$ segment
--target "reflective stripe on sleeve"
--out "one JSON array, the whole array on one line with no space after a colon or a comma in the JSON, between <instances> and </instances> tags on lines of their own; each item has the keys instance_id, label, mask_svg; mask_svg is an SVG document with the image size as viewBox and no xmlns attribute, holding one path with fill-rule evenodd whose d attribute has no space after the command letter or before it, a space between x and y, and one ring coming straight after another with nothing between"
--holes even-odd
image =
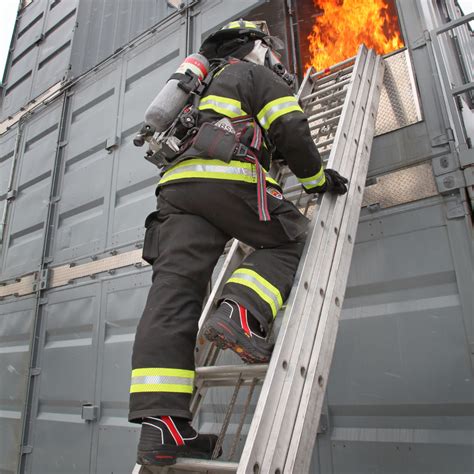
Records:
<instances>
[{"instance_id":1,"label":"reflective stripe on sleeve","mask_svg":"<svg viewBox=\"0 0 474 474\"><path fill-rule=\"evenodd\" d=\"M227 163L220 160L210 160L197 158L184 161L178 164L166 172L158 184L159 186L177 180L193 178L207 178L225 180L238 181L250 183L257 183L257 175L255 169L255 165L234 160ZM278 183L266 174L266 181L278 186Z\"/></svg>"},{"instance_id":2,"label":"reflective stripe on sleeve","mask_svg":"<svg viewBox=\"0 0 474 474\"><path fill-rule=\"evenodd\" d=\"M309 177L303 178L298 178L299 182L307 189L310 189L321 186L326 182L324 171L325 170L321 167L320 171L314 175Z\"/></svg>"},{"instance_id":3,"label":"reflective stripe on sleeve","mask_svg":"<svg viewBox=\"0 0 474 474\"><path fill-rule=\"evenodd\" d=\"M222 115L232 118L248 115L241 107L241 102L237 100L215 95L209 95L203 98L202 98L197 109L202 110L210 109Z\"/></svg>"},{"instance_id":4,"label":"reflective stripe on sleeve","mask_svg":"<svg viewBox=\"0 0 474 474\"><path fill-rule=\"evenodd\" d=\"M268 130L273 122L280 117L286 114L297 111L299 112L303 112L297 100L294 96L285 96L270 102L263 107L257 115L257 118L261 126L266 130Z\"/></svg>"},{"instance_id":5,"label":"reflective stripe on sleeve","mask_svg":"<svg viewBox=\"0 0 474 474\"><path fill-rule=\"evenodd\" d=\"M192 394L194 385L194 371L189 370L166 368L141 368L132 370L132 377L130 393L151 392L186 393Z\"/></svg>"},{"instance_id":6,"label":"reflective stripe on sleeve","mask_svg":"<svg viewBox=\"0 0 474 474\"><path fill-rule=\"evenodd\" d=\"M254 271L246 268L240 268L235 270L231 277L226 283L236 283L247 287L254 291L258 296L270 306L274 318L278 311L282 306L283 302L281 294L279 290L267 280Z\"/></svg>"}]
</instances>

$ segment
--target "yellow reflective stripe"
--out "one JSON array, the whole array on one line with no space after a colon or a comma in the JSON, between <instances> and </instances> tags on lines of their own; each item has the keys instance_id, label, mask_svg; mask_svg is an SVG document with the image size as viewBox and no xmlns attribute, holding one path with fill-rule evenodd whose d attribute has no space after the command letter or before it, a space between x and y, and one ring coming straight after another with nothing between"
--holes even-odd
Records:
<instances>
[{"instance_id":1,"label":"yellow reflective stripe","mask_svg":"<svg viewBox=\"0 0 474 474\"><path fill-rule=\"evenodd\" d=\"M310 189L316 187L318 187L324 184L326 180L325 177L324 170L322 167L319 172L313 176L308 177L304 178L298 178L299 181L305 188Z\"/></svg>"},{"instance_id":2,"label":"yellow reflective stripe","mask_svg":"<svg viewBox=\"0 0 474 474\"><path fill-rule=\"evenodd\" d=\"M172 181L183 179L196 178L205 178L227 180L251 183L257 183L257 178L255 169L255 165L234 160L227 163L220 160L209 160L196 158L184 161L175 166L166 172L158 184L162 185ZM278 182L266 174L266 181L270 183L278 186Z\"/></svg>"},{"instance_id":3,"label":"yellow reflective stripe","mask_svg":"<svg viewBox=\"0 0 474 474\"><path fill-rule=\"evenodd\" d=\"M190 370L171 368L140 368L132 370L132 381L129 393L150 392L188 393L192 394L193 391L195 372Z\"/></svg>"},{"instance_id":4,"label":"yellow reflective stripe","mask_svg":"<svg viewBox=\"0 0 474 474\"><path fill-rule=\"evenodd\" d=\"M157 392L180 393L186 393L193 394L193 386L174 384L135 384L130 387L130 393L151 392Z\"/></svg>"},{"instance_id":5,"label":"yellow reflective stripe","mask_svg":"<svg viewBox=\"0 0 474 474\"><path fill-rule=\"evenodd\" d=\"M251 163L238 161L239 160L232 160L228 163L223 162L222 160L214 159L208 159L196 157L188 160L183 161L172 167L167 173L181 168L186 168L191 165L215 166L232 168L235 167L253 171L255 170L255 166Z\"/></svg>"},{"instance_id":6,"label":"yellow reflective stripe","mask_svg":"<svg viewBox=\"0 0 474 474\"><path fill-rule=\"evenodd\" d=\"M202 110L211 109L222 115L232 118L248 115L241 107L241 102L237 100L221 96L209 95L203 98L202 98L197 109Z\"/></svg>"},{"instance_id":7,"label":"yellow reflective stripe","mask_svg":"<svg viewBox=\"0 0 474 474\"><path fill-rule=\"evenodd\" d=\"M244 27L245 28L250 28L257 29L257 26L252 22L246 21L242 22L245 24L244 25L243 27L240 21L234 21L232 22L231 22L222 28L223 29L229 29L240 28Z\"/></svg>"},{"instance_id":8,"label":"yellow reflective stripe","mask_svg":"<svg viewBox=\"0 0 474 474\"><path fill-rule=\"evenodd\" d=\"M170 368L141 368L132 370L132 377L145 376L168 376L188 378L194 378L195 372L191 370L180 369Z\"/></svg>"},{"instance_id":9,"label":"yellow reflective stripe","mask_svg":"<svg viewBox=\"0 0 474 474\"><path fill-rule=\"evenodd\" d=\"M235 276L238 274L244 274L250 276L259 282L272 293L276 296L280 308L283 304L283 302L280 291L266 279L256 272L247 268L239 268L234 271L233 276Z\"/></svg>"},{"instance_id":10,"label":"yellow reflective stripe","mask_svg":"<svg viewBox=\"0 0 474 474\"><path fill-rule=\"evenodd\" d=\"M242 278L232 277L226 283L236 283L247 287L251 289L263 300L270 306L272 313L273 317L275 317L277 313L277 309L275 303L272 298L271 298L260 289L256 284Z\"/></svg>"},{"instance_id":11,"label":"yellow reflective stripe","mask_svg":"<svg viewBox=\"0 0 474 474\"><path fill-rule=\"evenodd\" d=\"M274 100L265 105L256 116L261 126L266 130L268 130L273 122L277 119L283 115L296 111L303 112L303 111L299 105L297 99L293 96L286 96Z\"/></svg>"}]
</instances>

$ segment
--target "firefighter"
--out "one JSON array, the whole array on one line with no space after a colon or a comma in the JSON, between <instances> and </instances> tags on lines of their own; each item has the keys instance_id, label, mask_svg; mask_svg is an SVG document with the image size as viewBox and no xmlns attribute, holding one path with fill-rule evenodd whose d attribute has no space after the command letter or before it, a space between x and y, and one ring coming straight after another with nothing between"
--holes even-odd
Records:
<instances>
[{"instance_id":1,"label":"firefighter","mask_svg":"<svg viewBox=\"0 0 474 474\"><path fill-rule=\"evenodd\" d=\"M203 327L205 337L222 349L231 348L247 363L268 363L273 348L266 340L270 324L289 294L305 241L307 220L292 203L285 200L278 183L268 175L272 149L285 158L290 168L308 193L345 193L347 180L333 170L323 169L320 156L311 137L307 120L289 85L292 79L280 62L275 51L276 39L268 36L252 22L240 20L230 23L204 40L200 52L210 60L217 61L218 69L199 103L197 124L209 146L206 153L190 155L165 171L158 186L158 210L148 218L145 242L153 267L152 284L143 314L138 326L133 350L130 410L129 420L143 424L138 449L138 464L171 465L180 457L210 458L217 440L215 435L198 434L190 425L189 403L194 383L194 350L202 304L213 269L227 242L233 237L255 248L230 277L224 288L219 306ZM230 157L222 145L230 133L238 142ZM153 123L153 106L146 113L146 121Z\"/></svg>"}]
</instances>

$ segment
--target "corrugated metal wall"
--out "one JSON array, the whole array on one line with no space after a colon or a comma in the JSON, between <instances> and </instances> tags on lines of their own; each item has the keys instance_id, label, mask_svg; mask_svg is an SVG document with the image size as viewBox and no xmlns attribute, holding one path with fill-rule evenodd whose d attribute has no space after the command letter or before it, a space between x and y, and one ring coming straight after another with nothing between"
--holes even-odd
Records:
<instances>
[{"instance_id":1,"label":"corrugated metal wall","mask_svg":"<svg viewBox=\"0 0 474 474\"><path fill-rule=\"evenodd\" d=\"M133 6L128 2L111 2L102 10L100 3L83 0L78 5L78 21L89 18L87 34L78 31L74 44L88 43L73 51L73 71L78 74L112 53L114 49L159 21L158 30L110 59L95 71L68 88L67 92L47 106L23 119L13 184L16 195L9 203L1 260L1 280L11 282L23 275L38 271L45 260L52 267L65 263L83 263L112 254L125 252L141 246L144 217L155 208L154 188L158 179L156 169L142 158L143 151L132 146L132 138L142 121L145 108L185 55L190 31L188 19L158 1L150 15L148 2ZM43 292L37 309L34 298L9 297L2 303L0 367L9 374L4 380L16 380L1 399L0 423L11 436L0 461L1 472L15 472L20 445L24 445L21 470L30 473L101 472L130 472L134 462L138 429L127 421L131 345L150 282L150 270L131 267L71 281L67 286ZM198 36L259 3L251 0L222 9L221 1L204 2L205 13L196 8L193 13L198 18L191 31ZM16 127L0 138L0 164L7 172L2 174L0 201L4 207L7 201L8 180L18 135ZM23 17L41 17L41 9L49 6L34 2L23 11ZM109 35L111 16L116 22L114 42ZM5 115L18 106L4 102ZM122 36L122 25L130 19L130 30ZM28 429L22 438L22 420L25 416ZM99 34L97 43L90 39L92 32ZM19 314L26 302L30 311ZM41 370L29 373L30 364ZM137 15L131 21L128 14L133 10ZM22 408L26 402L29 408L26 414Z\"/></svg>"},{"instance_id":2,"label":"corrugated metal wall","mask_svg":"<svg viewBox=\"0 0 474 474\"><path fill-rule=\"evenodd\" d=\"M7 67L6 82L2 95L2 104L0 121L18 111L25 103L39 95L49 87L61 80L68 74L70 59L71 49L76 21L78 0L36 0L21 11L17 21L13 45L15 50L10 54Z\"/></svg>"},{"instance_id":3,"label":"corrugated metal wall","mask_svg":"<svg viewBox=\"0 0 474 474\"><path fill-rule=\"evenodd\" d=\"M474 384L465 321L471 316L468 298L472 299L469 278L460 264L469 256L470 230L465 219L446 219L447 208L443 198L436 197L373 213L366 211L361 218L327 393L328 428L318 439L318 448L314 455L314 465L319 473L392 472L417 473L469 473L473 467L473 404Z\"/></svg>"},{"instance_id":4,"label":"corrugated metal wall","mask_svg":"<svg viewBox=\"0 0 474 474\"><path fill-rule=\"evenodd\" d=\"M205 34L256 6L258 16L268 8L283 11L283 2L271 5L261 1L225 2L221 0L202 0L188 13L178 14L161 2L38 1L31 4L23 12L13 58L20 56L16 48L36 31L50 31L48 38L58 34L50 53L42 50L49 38L31 48L10 68L10 74L29 75L3 99L2 117L16 111L26 99L60 78L71 62L73 76L88 70L151 25L161 22L156 32L125 49L70 87L63 96L22 121L21 133L16 126L0 137L0 212L7 202L8 178L19 142L13 185L18 195L9 201L6 232L1 253L1 281L12 280L46 266L82 264L141 246L144 216L154 208L155 169L130 142L149 102L189 49L195 49ZM473 391L469 344L473 342L472 315L469 304L469 227L456 199L439 196L386 209L363 211L328 393L326 431L319 436L314 456L314 472L329 473L380 472L469 472L472 435ZM9 297L0 303L0 379L0 429L9 441L0 445L0 472L15 473L20 443L24 446L22 471L33 473L129 473L135 457L137 427L126 422L131 345L149 285L150 269L131 266L80 278L34 297ZM423 46L411 50L425 120L375 139L370 170L372 176L432 160L449 153L446 131L433 81L433 70ZM208 395L199 422L203 429L217 431L230 390L215 389ZM424 29L416 3L399 3L407 41L414 45ZM70 47L53 54L70 40L70 26L79 22ZM30 54L35 65L19 70ZM55 74L43 74L56 60ZM22 437L22 422L27 421L27 432ZM37 64L50 56L40 69Z\"/></svg>"}]
</instances>

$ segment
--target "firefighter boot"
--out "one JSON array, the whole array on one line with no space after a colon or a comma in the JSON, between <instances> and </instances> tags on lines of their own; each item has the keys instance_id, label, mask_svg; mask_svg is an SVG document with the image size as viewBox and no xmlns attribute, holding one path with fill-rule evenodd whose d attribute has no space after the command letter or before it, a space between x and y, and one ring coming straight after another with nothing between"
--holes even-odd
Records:
<instances>
[{"instance_id":1,"label":"firefighter boot","mask_svg":"<svg viewBox=\"0 0 474 474\"><path fill-rule=\"evenodd\" d=\"M175 464L178 457L205 459L211 459L218 437L212 434L199 434L193 429L187 420L181 418L165 416L143 418L140 440L138 445L137 464L142 465L147 465L166 466Z\"/></svg>"},{"instance_id":2,"label":"firefighter boot","mask_svg":"<svg viewBox=\"0 0 474 474\"><path fill-rule=\"evenodd\" d=\"M274 346L265 340L265 335L257 320L248 313L247 309L235 302L230 300L224 300L216 311L208 320L204 326L203 333L206 338L222 350L230 348L245 362L250 364L257 363L267 363L270 359L273 347Z\"/></svg>"}]
</instances>

